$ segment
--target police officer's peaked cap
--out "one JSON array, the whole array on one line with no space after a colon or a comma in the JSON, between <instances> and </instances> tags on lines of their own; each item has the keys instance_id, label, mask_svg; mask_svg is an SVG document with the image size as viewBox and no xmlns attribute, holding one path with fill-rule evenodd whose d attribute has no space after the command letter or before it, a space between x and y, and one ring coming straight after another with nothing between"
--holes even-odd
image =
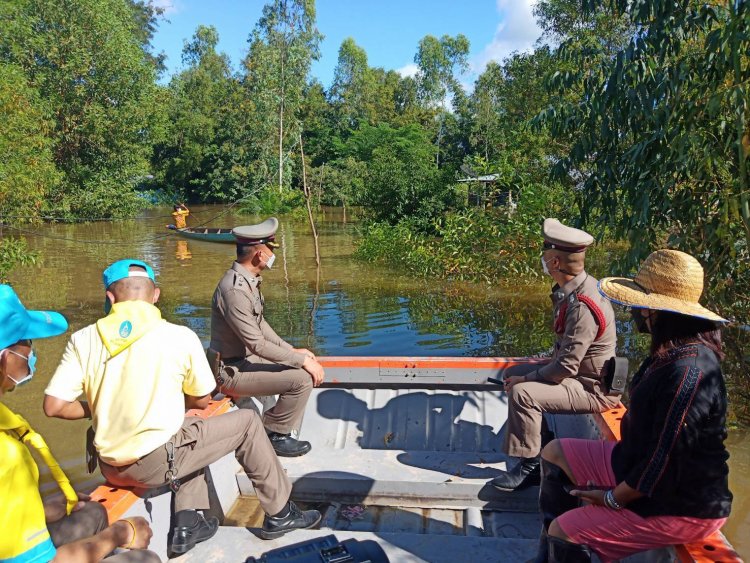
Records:
<instances>
[{"instance_id":1,"label":"police officer's peaked cap","mask_svg":"<svg viewBox=\"0 0 750 563\"><path fill-rule=\"evenodd\" d=\"M544 248L557 250L572 253L582 252L594 242L594 238L589 234L582 230L566 226L556 219L550 218L546 218L543 224Z\"/></svg>"},{"instance_id":2,"label":"police officer's peaked cap","mask_svg":"<svg viewBox=\"0 0 750 563\"><path fill-rule=\"evenodd\" d=\"M235 227L232 231L237 243L243 245L253 245L264 244L269 247L274 248L280 246L274 242L276 232L279 224L277 218L272 217L260 223L253 225Z\"/></svg>"}]
</instances>

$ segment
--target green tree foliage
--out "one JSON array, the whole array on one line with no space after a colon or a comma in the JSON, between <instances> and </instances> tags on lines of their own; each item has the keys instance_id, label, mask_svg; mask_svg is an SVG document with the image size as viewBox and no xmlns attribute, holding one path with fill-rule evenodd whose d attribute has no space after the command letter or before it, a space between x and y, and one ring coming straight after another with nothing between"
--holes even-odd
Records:
<instances>
[{"instance_id":1,"label":"green tree foliage","mask_svg":"<svg viewBox=\"0 0 750 563\"><path fill-rule=\"evenodd\" d=\"M589 9L583 10L581 0L540 0L534 4L534 12L539 26L543 31L545 38L555 43L566 42L574 42L578 43L591 42L598 44L599 48L609 55L613 55L625 45L635 32L635 28L625 10L609 10L604 2L597 5L589 5Z\"/></svg>"},{"instance_id":2,"label":"green tree foliage","mask_svg":"<svg viewBox=\"0 0 750 563\"><path fill-rule=\"evenodd\" d=\"M356 128L359 122L369 122L368 101L372 88L371 71L368 65L366 52L356 44L352 38L346 38L339 47L338 62L334 72L334 77L330 92L330 98L335 115L336 129L343 133Z\"/></svg>"},{"instance_id":3,"label":"green tree foliage","mask_svg":"<svg viewBox=\"0 0 750 563\"><path fill-rule=\"evenodd\" d=\"M420 42L414 60L418 67L417 80L417 92L421 100L427 107L439 109L436 119L435 162L439 168L441 161L441 148L443 137L446 133L445 126L447 114L447 96L452 96L454 103L458 100L463 100L463 91L456 77L456 73L464 72L468 67L469 40L463 35L459 34L455 37L444 35L439 39L430 35L424 37Z\"/></svg>"},{"instance_id":4,"label":"green tree foliage","mask_svg":"<svg viewBox=\"0 0 750 563\"><path fill-rule=\"evenodd\" d=\"M748 296L746 280L750 261L750 197L747 166L749 139L750 9L746 2L717 6L649 1L632 6L626 2L613 2L614 14L627 12L639 31L614 57L602 57L599 43L562 44L562 57L578 70L558 73L552 83L565 95L570 88L580 88L583 94L570 103L564 101L546 111L543 116L558 135L577 135L569 154L558 163L561 175L580 169L587 171L578 200L586 221L606 228L630 241L629 264L634 264L656 246L669 245L697 255L708 267L712 291L729 290L735 303L740 295ZM589 10L602 8L599 2L589 2Z\"/></svg>"},{"instance_id":5,"label":"green tree foliage","mask_svg":"<svg viewBox=\"0 0 750 563\"><path fill-rule=\"evenodd\" d=\"M280 192L288 186L291 178L288 172L293 162L291 149L297 142L301 126L298 115L303 101L303 94L311 63L319 57L319 44L322 38L315 25L315 0L274 0L264 6L262 15L250 38L249 52L243 64L246 72L245 83L250 98L256 106L258 119L254 122L256 139L263 142L258 171L265 176L268 186L275 177ZM270 164L273 157L276 161L276 166Z\"/></svg>"},{"instance_id":6,"label":"green tree foliage","mask_svg":"<svg viewBox=\"0 0 750 563\"><path fill-rule=\"evenodd\" d=\"M468 61L469 41L464 35L460 34L455 37L444 35L439 39L430 35L426 36L420 41L417 53L414 60L419 69L417 76L420 97L428 104L443 107L446 96L461 93L461 87L456 77L456 72L461 72L467 69Z\"/></svg>"},{"instance_id":7,"label":"green tree foliage","mask_svg":"<svg viewBox=\"0 0 750 563\"><path fill-rule=\"evenodd\" d=\"M143 30L132 3L115 0L19 0L3 3L0 9L0 58L22 68L31 87L38 91L55 126L52 133L54 161L64 177L50 196L48 203L55 211L83 215L123 215L138 205L133 188L147 172L152 138L151 127L156 89L154 67L143 48Z\"/></svg>"},{"instance_id":8,"label":"green tree foliage","mask_svg":"<svg viewBox=\"0 0 750 563\"><path fill-rule=\"evenodd\" d=\"M483 73L477 79L471 99L472 109L471 130L470 139L477 152L482 155L485 161L489 161L495 157L500 144L500 138L504 123L503 117L503 102L502 95L504 83L503 69L497 62L490 62Z\"/></svg>"},{"instance_id":9,"label":"green tree foliage","mask_svg":"<svg viewBox=\"0 0 750 563\"><path fill-rule=\"evenodd\" d=\"M45 114L37 92L27 84L23 71L17 66L0 62L0 155L0 222L21 222L38 218L47 196L61 179L53 163L52 143L48 135L52 124Z\"/></svg>"},{"instance_id":10,"label":"green tree foliage","mask_svg":"<svg viewBox=\"0 0 750 563\"><path fill-rule=\"evenodd\" d=\"M215 50L219 40L218 33L214 27L199 26L191 40L184 45L182 59L186 69L173 78L169 86L168 125L164 140L155 147L154 160L157 170L157 185L168 185L183 198L205 201L220 200L235 196L242 189L234 186L232 181L226 179L226 168L232 168L235 163L229 164L223 156L222 151L227 119L234 115L232 111L233 102L241 103L236 94L238 85L232 76L228 58Z\"/></svg>"},{"instance_id":11,"label":"green tree foliage","mask_svg":"<svg viewBox=\"0 0 750 563\"><path fill-rule=\"evenodd\" d=\"M429 231L433 229L433 223L454 199L452 187L445 179L442 171L436 169L431 161L432 146L428 132L416 124L396 129L386 125L376 127L364 126L354 133L347 143L343 152L369 164L362 201L376 219L394 224L407 217L418 230Z\"/></svg>"}]
</instances>

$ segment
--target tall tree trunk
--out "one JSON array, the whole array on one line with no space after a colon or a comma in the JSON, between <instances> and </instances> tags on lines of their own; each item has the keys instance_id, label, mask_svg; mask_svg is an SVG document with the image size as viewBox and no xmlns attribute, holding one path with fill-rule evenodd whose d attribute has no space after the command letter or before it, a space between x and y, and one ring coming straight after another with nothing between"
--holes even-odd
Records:
<instances>
[{"instance_id":1,"label":"tall tree trunk","mask_svg":"<svg viewBox=\"0 0 750 563\"><path fill-rule=\"evenodd\" d=\"M324 162L321 166L320 173L320 180L318 190L318 209L322 211L322 203L321 203L323 187L323 183L325 167L325 163Z\"/></svg>"},{"instance_id":2,"label":"tall tree trunk","mask_svg":"<svg viewBox=\"0 0 750 563\"><path fill-rule=\"evenodd\" d=\"M283 93L282 98L280 105L279 118L279 149L278 166L279 188L280 194L283 190L283 131L284 127L283 120Z\"/></svg>"},{"instance_id":3,"label":"tall tree trunk","mask_svg":"<svg viewBox=\"0 0 750 563\"><path fill-rule=\"evenodd\" d=\"M305 199L308 216L312 231L314 241L316 264L319 269L320 266L320 254L317 230L314 221L311 204L311 194L306 179L306 167L303 144L302 134L300 130L299 137L300 149L302 165L302 169L303 191Z\"/></svg>"},{"instance_id":4,"label":"tall tree trunk","mask_svg":"<svg viewBox=\"0 0 750 563\"><path fill-rule=\"evenodd\" d=\"M282 193L283 189L283 145L284 123L284 50L285 46L284 46L280 55L281 61L281 92L279 108L279 163L278 167L279 187L279 192Z\"/></svg>"},{"instance_id":5,"label":"tall tree trunk","mask_svg":"<svg viewBox=\"0 0 750 563\"><path fill-rule=\"evenodd\" d=\"M438 133L436 143L437 141L436 162L436 167L439 168L440 166L440 148L443 130L443 114L441 113L439 124Z\"/></svg>"}]
</instances>

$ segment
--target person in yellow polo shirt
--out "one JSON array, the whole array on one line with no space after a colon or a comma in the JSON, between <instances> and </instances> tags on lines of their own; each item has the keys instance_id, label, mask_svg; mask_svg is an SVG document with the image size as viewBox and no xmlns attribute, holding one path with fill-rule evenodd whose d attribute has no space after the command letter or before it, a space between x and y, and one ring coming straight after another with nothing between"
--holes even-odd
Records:
<instances>
[{"instance_id":1,"label":"person in yellow polo shirt","mask_svg":"<svg viewBox=\"0 0 750 563\"><path fill-rule=\"evenodd\" d=\"M118 521L108 527L106 510L97 502L89 502L89 496L75 493L49 450L43 438L31 428L27 421L0 402L0 506L0 563L19 563L57 561L93 562L103 559L117 547L147 548L152 533L145 519L139 518ZM0 398L31 380L35 372L36 357L32 348L32 340L59 335L67 329L67 321L57 312L27 311L10 285L0 285ZM50 469L65 497L42 500L38 486L39 470L28 448L34 448ZM129 551L110 557L108 561L159 561L158 556L138 548L137 553Z\"/></svg>"},{"instance_id":2,"label":"person in yellow polo shirt","mask_svg":"<svg viewBox=\"0 0 750 563\"><path fill-rule=\"evenodd\" d=\"M175 522L170 549L175 554L185 553L197 544L212 537L218 529L218 519L205 517L197 511L209 509L208 490L203 471L206 466L232 451L254 485L261 505L267 514L260 536L270 539L295 529L312 527L322 519L318 510L301 511L289 500L291 485L265 433L260 417L253 411L242 409L206 419L185 416L186 408L206 408L216 384L199 337L188 328L166 322L155 305L160 295L152 268L142 260L126 259L111 264L103 273L106 317L72 335L62 359L45 392L44 408L46 415L69 419L83 418L90 412L95 433L94 442L102 473L109 483L119 486L158 487L167 484L175 491ZM77 400L82 393L87 401Z\"/></svg>"}]
</instances>

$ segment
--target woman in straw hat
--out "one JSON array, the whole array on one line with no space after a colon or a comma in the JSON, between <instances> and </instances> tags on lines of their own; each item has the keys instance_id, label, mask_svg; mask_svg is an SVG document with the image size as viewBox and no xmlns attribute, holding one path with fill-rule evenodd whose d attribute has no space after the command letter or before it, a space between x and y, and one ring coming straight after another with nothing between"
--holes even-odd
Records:
<instances>
[{"instance_id":1,"label":"woman in straw hat","mask_svg":"<svg viewBox=\"0 0 750 563\"><path fill-rule=\"evenodd\" d=\"M720 363L723 356L719 325L727 321L698 303L703 289L703 268L693 256L674 250L658 250L644 261L635 279L607 278L600 280L599 291L612 302L630 307L637 330L651 334L650 354L633 377L629 388L630 406L621 423L621 442L560 438L549 443L543 451L540 509L545 518L554 518L546 538L542 538L537 561L588 561L593 550L603 562L620 559L638 551L704 539L722 526L730 512L732 496L728 488L728 454L724 446L727 399Z\"/></svg>"}]
</instances>

